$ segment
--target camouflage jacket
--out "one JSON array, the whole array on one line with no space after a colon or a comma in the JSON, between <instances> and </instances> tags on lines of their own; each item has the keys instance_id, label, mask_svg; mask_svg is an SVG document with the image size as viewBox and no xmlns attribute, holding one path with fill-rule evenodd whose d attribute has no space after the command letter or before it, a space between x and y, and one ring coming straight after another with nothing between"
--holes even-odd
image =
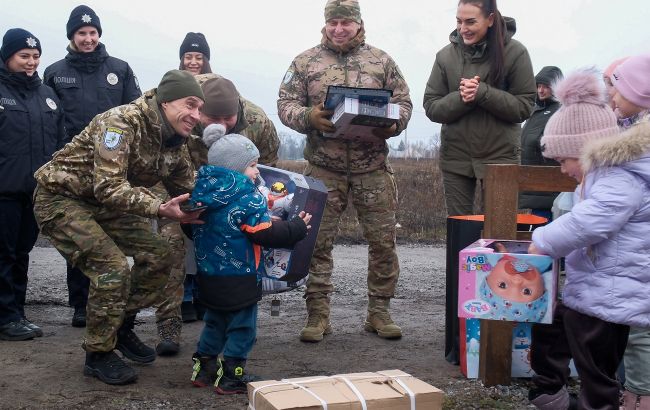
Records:
<instances>
[{"instance_id":1,"label":"camouflage jacket","mask_svg":"<svg viewBox=\"0 0 650 410\"><path fill-rule=\"evenodd\" d=\"M113 209L146 217L156 217L162 200L148 189L160 181L172 196L192 191L194 184L194 169L184 139L178 137L167 123L159 110L154 89L129 104L116 107L96 116L84 130L62 149L55 154L52 160L36 171L35 176L38 184L49 191Z\"/></svg>"},{"instance_id":2,"label":"camouflage jacket","mask_svg":"<svg viewBox=\"0 0 650 410\"><path fill-rule=\"evenodd\" d=\"M385 88L393 91L391 102L400 104L400 119L395 136L405 129L410 118L412 110L412 103L409 94L409 88L398 66L386 52L365 43L365 33L363 25L358 35L342 48L334 46L326 36L324 28L321 44L302 53L295 58L285 75L279 90L278 109L280 120L287 126L298 132L306 134L307 138L304 156L311 163L331 170L355 173L368 172L385 167L388 151L387 141L367 142L348 141L324 138L320 132L311 128L308 120L312 107L324 102L328 85L373 88Z\"/></svg>"},{"instance_id":3,"label":"camouflage jacket","mask_svg":"<svg viewBox=\"0 0 650 410\"><path fill-rule=\"evenodd\" d=\"M277 164L280 141L275 127L262 108L247 100L240 95L240 105L237 124L228 133L237 133L245 136L251 140L259 150L260 154L259 163L264 165L273 166ZM193 157L198 158L198 162L203 161L201 165L207 164L207 149L198 137L193 137L188 144L190 150ZM209 79L222 77L214 73L196 75L195 77L200 85ZM191 152L196 149L200 152ZM198 132L199 136L203 132Z\"/></svg>"}]
</instances>

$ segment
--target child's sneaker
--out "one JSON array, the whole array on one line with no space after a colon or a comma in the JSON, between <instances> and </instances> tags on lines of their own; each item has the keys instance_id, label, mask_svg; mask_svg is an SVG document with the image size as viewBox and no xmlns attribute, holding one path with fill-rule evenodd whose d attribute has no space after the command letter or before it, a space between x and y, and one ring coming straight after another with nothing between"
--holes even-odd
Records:
<instances>
[{"instance_id":1,"label":"child's sneaker","mask_svg":"<svg viewBox=\"0 0 650 410\"><path fill-rule=\"evenodd\" d=\"M191 378L192 384L197 387L205 387L213 385L216 385L217 375L222 372L222 367L220 359L214 356L202 356L197 353L195 353L192 358L193 362L193 372Z\"/></svg>"},{"instance_id":2,"label":"child's sneaker","mask_svg":"<svg viewBox=\"0 0 650 410\"><path fill-rule=\"evenodd\" d=\"M239 394L243 394L247 393L247 383L261 380L261 378L244 372L245 360L237 359L225 358L223 364L219 370L217 379L215 383L215 391L219 394L224 395Z\"/></svg>"}]
</instances>

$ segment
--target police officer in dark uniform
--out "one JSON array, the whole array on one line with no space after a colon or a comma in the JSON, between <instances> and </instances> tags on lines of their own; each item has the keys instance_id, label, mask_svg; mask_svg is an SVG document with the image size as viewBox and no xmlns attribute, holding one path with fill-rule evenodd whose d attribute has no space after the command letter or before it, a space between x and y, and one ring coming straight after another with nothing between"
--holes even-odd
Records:
<instances>
[{"instance_id":1,"label":"police officer in dark uniform","mask_svg":"<svg viewBox=\"0 0 650 410\"><path fill-rule=\"evenodd\" d=\"M16 341L29 339L43 335L42 330L26 318L24 309L30 252L37 239L38 230L33 211L32 195L36 184L33 175L36 169L51 159L52 154L63 145L66 138L63 115L58 98L51 88L44 85L36 71L40 61L41 49L40 40L24 29L12 28L5 33L0 51L0 136L0 246L0 339Z\"/></svg>"},{"instance_id":2,"label":"police officer in dark uniform","mask_svg":"<svg viewBox=\"0 0 650 410\"><path fill-rule=\"evenodd\" d=\"M137 80L130 66L122 60L109 56L104 45L98 41L102 34L100 19L89 6L81 5L72 10L66 27L67 37L70 41L65 58L54 63L45 70L44 77L45 83L54 89L61 100L65 111L65 125L70 138L80 133L94 116L116 106L126 104L141 96ZM79 269L68 265L67 270L67 280L69 295L69 303L75 310L71 324L76 327L84 327L86 320L86 305L88 297L89 280Z\"/></svg>"}]
</instances>

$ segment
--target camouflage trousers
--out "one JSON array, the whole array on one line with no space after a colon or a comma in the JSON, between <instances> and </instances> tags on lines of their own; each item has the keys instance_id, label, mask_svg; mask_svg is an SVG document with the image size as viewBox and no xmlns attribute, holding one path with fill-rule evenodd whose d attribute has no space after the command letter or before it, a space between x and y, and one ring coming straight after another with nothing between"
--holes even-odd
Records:
<instances>
[{"instance_id":1,"label":"camouflage trousers","mask_svg":"<svg viewBox=\"0 0 650 410\"><path fill-rule=\"evenodd\" d=\"M316 298L326 296L333 291L332 277L333 265L332 249L334 241L338 233L342 214L347 207L350 194L364 236L368 243L368 270L367 283L369 296L392 297L399 277L399 264L396 249L396 223L397 189L391 168L387 164L387 168L360 174L348 174L332 171L310 164L305 169L305 175L321 180L328 189L327 201L310 266L305 298Z\"/></svg>"},{"instance_id":2,"label":"camouflage trousers","mask_svg":"<svg viewBox=\"0 0 650 410\"><path fill-rule=\"evenodd\" d=\"M160 323L166 320L174 318L181 320L181 305L183 300L184 290L183 285L185 277L185 254L184 235L178 222L167 220L158 220L158 231L163 238L169 243L171 266L167 283L154 305L156 308L156 322Z\"/></svg>"},{"instance_id":3,"label":"camouflage trousers","mask_svg":"<svg viewBox=\"0 0 650 410\"><path fill-rule=\"evenodd\" d=\"M80 269L91 280L87 308L87 323L83 346L86 351L101 352L113 350L116 344L116 334L125 316L135 315L140 309L153 305L168 280L170 270L169 245L164 239L154 233L149 219L121 212L49 192L39 186L35 195L34 213L42 232L70 264ZM133 256L133 267L129 266L126 256Z\"/></svg>"}]
</instances>

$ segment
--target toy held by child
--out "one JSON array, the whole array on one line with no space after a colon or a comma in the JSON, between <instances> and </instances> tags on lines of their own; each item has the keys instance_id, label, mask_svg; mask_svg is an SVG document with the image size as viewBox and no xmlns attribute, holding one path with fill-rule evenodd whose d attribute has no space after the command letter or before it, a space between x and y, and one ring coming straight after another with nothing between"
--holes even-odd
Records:
<instances>
[{"instance_id":1,"label":"toy held by child","mask_svg":"<svg viewBox=\"0 0 650 410\"><path fill-rule=\"evenodd\" d=\"M258 191L254 183L259 177L257 166L259 151L251 141L242 135L234 134L224 135L224 127L217 124L208 126L204 132L203 139L208 148L208 165L200 168L191 201L207 206L201 217L206 223L193 231L198 271L199 299L207 309L204 318L204 325L196 352L193 357L194 365L191 380L194 385L201 387L213 385L218 394L246 393L246 384L257 377L245 373L244 369L247 357L255 342L256 336L257 304L262 295L261 280L259 272L262 246L291 248L307 235L311 215L302 212L290 221L271 221L265 197ZM218 357L223 353L223 361Z\"/></svg>"},{"instance_id":2,"label":"toy held by child","mask_svg":"<svg viewBox=\"0 0 650 410\"><path fill-rule=\"evenodd\" d=\"M547 254L555 258L566 256L566 280L562 303L558 303L552 325L533 325L531 365L536 374L532 381L537 386L528 393L530 401L539 409L565 409L569 407L569 396L566 388L569 360L573 357L581 383L577 408L618 408L619 387L615 374L626 346L630 326L650 327L650 305L646 302L650 289L650 213L650 124L642 124L619 135L616 116L606 102L601 77L593 70L580 70L569 75L554 88L562 106L549 120L542 139L543 155L558 160L564 173L575 178L580 184L576 190L579 199L570 212L534 231L529 253Z\"/></svg>"},{"instance_id":3,"label":"toy held by child","mask_svg":"<svg viewBox=\"0 0 650 410\"><path fill-rule=\"evenodd\" d=\"M270 188L264 185L258 186L259 191L266 197L269 210L273 219L284 220L289 213L294 194L289 192L283 182L277 181L272 184Z\"/></svg>"}]
</instances>

